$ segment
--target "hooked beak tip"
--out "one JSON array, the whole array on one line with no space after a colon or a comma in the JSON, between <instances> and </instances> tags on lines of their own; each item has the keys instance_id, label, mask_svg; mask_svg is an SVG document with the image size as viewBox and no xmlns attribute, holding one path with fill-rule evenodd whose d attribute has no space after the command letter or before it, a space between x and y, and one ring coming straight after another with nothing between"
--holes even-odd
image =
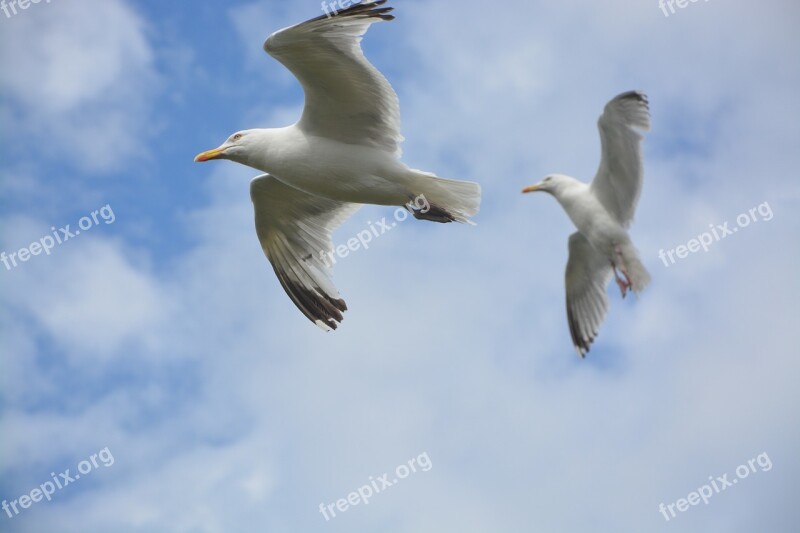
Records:
<instances>
[{"instance_id":1,"label":"hooked beak tip","mask_svg":"<svg viewBox=\"0 0 800 533\"><path fill-rule=\"evenodd\" d=\"M535 192L539 190L539 186L537 185L533 185L523 189L522 192L522 194Z\"/></svg>"}]
</instances>

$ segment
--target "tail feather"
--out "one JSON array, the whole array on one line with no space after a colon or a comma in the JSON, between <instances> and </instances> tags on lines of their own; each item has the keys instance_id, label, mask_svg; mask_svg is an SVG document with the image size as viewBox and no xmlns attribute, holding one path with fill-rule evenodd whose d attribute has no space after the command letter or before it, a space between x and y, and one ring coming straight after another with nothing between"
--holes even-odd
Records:
<instances>
[{"instance_id":1,"label":"tail feather","mask_svg":"<svg viewBox=\"0 0 800 533\"><path fill-rule=\"evenodd\" d=\"M413 169L410 173L410 185L415 199L420 197L428 207L424 212L415 210L414 215L417 219L439 222L451 222L455 221L474 225L470 218L476 216L480 209L481 195L481 188L479 184L472 182L452 180L441 178L436 175Z\"/></svg>"}]
</instances>

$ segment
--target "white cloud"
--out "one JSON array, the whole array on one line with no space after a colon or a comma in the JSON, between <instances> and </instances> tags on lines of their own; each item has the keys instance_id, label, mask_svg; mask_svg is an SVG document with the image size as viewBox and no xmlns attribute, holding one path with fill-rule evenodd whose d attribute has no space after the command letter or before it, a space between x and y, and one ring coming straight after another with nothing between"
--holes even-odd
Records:
<instances>
[{"instance_id":1,"label":"white cloud","mask_svg":"<svg viewBox=\"0 0 800 533\"><path fill-rule=\"evenodd\" d=\"M161 324L169 314L169 301L144 264L134 262L118 244L107 239L103 232L108 226L101 224L55 246L49 255L42 254L32 257L25 263L17 261L17 266L3 272L9 286L4 295L5 300L26 318L32 320L44 335L55 340L61 349L79 361L107 360L119 356L121 349L152 340L141 333ZM18 246L40 241L42 235L49 235L48 224L19 217L4 220L4 225L16 228L13 241L6 240L3 244L7 253L16 252Z\"/></svg>"},{"instance_id":2,"label":"white cloud","mask_svg":"<svg viewBox=\"0 0 800 533\"><path fill-rule=\"evenodd\" d=\"M0 73L0 87L10 98L14 110L7 134L10 143L17 143L52 157L66 158L83 170L102 171L118 167L141 149L144 137L150 133L145 114L158 79L154 67L153 51L146 35L147 27L140 15L123 0L88 0L80 2L58 2L36 5L3 22L3 31L0 37L0 63L7 66Z\"/></svg>"}]
</instances>

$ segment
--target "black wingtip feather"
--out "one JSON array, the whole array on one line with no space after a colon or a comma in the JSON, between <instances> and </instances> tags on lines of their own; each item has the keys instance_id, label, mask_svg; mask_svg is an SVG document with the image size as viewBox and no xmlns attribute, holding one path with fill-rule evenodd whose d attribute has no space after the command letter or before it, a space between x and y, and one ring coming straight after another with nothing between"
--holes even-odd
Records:
<instances>
[{"instance_id":1,"label":"black wingtip feather","mask_svg":"<svg viewBox=\"0 0 800 533\"><path fill-rule=\"evenodd\" d=\"M590 352L592 344L596 338L594 334L588 341L584 340L580 334L571 309L568 306L567 313L568 323L571 337L574 345L582 359L585 359L588 353Z\"/></svg>"},{"instance_id":2,"label":"black wingtip feather","mask_svg":"<svg viewBox=\"0 0 800 533\"><path fill-rule=\"evenodd\" d=\"M637 90L633 90L623 93L617 97L620 99L629 99L634 100L643 104L649 110L649 100L646 94L642 91Z\"/></svg>"},{"instance_id":3,"label":"black wingtip feather","mask_svg":"<svg viewBox=\"0 0 800 533\"><path fill-rule=\"evenodd\" d=\"M321 322L331 329L336 330L344 318L343 313L348 309L344 299L335 299L327 295L319 288L310 289L290 279L279 268L273 268L282 286L287 294L300 311L313 323Z\"/></svg>"},{"instance_id":4,"label":"black wingtip feather","mask_svg":"<svg viewBox=\"0 0 800 533\"><path fill-rule=\"evenodd\" d=\"M387 21L395 20L395 16L387 14L394 10L394 7L380 7L387 3L388 0L377 0L372 2L355 4L343 10L333 13L329 13L315 18L308 22L330 19L335 19L344 17L363 16L370 18L378 18Z\"/></svg>"}]
</instances>

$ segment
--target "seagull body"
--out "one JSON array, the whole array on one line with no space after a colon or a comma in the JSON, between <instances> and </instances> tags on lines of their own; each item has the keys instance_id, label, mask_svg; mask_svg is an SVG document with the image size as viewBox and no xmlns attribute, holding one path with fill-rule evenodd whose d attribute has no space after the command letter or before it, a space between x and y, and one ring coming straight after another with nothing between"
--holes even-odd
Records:
<instances>
[{"instance_id":1,"label":"seagull body","mask_svg":"<svg viewBox=\"0 0 800 533\"><path fill-rule=\"evenodd\" d=\"M369 146L347 144L336 140L308 134L296 125L284 128L248 130L244 132L240 144L247 150L240 162L273 176L280 176L279 181L310 194L344 202L393 206L403 206L413 199L414 181L417 177L417 172L411 170L396 157L380 149Z\"/></svg>"},{"instance_id":2,"label":"seagull body","mask_svg":"<svg viewBox=\"0 0 800 533\"><path fill-rule=\"evenodd\" d=\"M251 196L255 210L256 231L264 251L285 291L304 315L324 330L337 329L347 307L331 280L332 271L324 255L333 248L331 232L364 204L406 207L418 220L469 223L480 207L480 186L475 183L445 179L408 167L400 161L401 144L399 99L387 80L365 57L359 43L371 24L393 19L391 7L382 7L387 0L354 5L334 15L321 16L274 33L264 42L264 50L295 74L305 92L305 107L300 121L286 128L243 130L232 135L218 148L201 153L194 160L228 159L265 172L251 182ZM424 198L425 210L419 208L418 198Z\"/></svg>"},{"instance_id":3,"label":"seagull body","mask_svg":"<svg viewBox=\"0 0 800 533\"><path fill-rule=\"evenodd\" d=\"M602 144L602 160L596 176L591 185L561 174L548 175L540 184L525 188L523 192L547 192L556 198L578 230L569 238L569 257L565 277L568 324L575 349L582 358L587 354L608 311L609 303L606 291L610 279L614 276L624 299L629 291L640 293L647 285L651 278L641 261L628 233L642 188L643 172L641 148L642 136L637 130L648 130L650 126L648 102L644 93L632 91L619 95L608 103L598 122Z\"/></svg>"}]
</instances>

